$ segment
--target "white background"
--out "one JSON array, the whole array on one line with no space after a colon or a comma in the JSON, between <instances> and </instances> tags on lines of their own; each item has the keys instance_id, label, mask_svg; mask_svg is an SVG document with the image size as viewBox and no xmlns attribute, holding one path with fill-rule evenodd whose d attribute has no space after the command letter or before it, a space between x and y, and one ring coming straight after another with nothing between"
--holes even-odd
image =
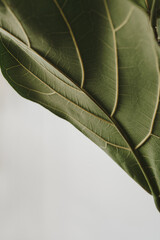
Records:
<instances>
[{"instance_id":1,"label":"white background","mask_svg":"<svg viewBox=\"0 0 160 240\"><path fill-rule=\"evenodd\" d=\"M160 240L160 215L155 206L152 197L148 194L138 185L117 165L100 149L70 124L54 115L42 107L19 96L9 85L0 75L0 239L5 240L118 240Z\"/></svg>"}]
</instances>

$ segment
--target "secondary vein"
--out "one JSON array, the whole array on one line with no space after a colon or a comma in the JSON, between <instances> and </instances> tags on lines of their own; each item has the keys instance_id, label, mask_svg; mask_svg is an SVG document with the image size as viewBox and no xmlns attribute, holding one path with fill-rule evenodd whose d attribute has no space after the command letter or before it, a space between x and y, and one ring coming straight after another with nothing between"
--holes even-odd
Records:
<instances>
[{"instance_id":1,"label":"secondary vein","mask_svg":"<svg viewBox=\"0 0 160 240\"><path fill-rule=\"evenodd\" d=\"M104 3L108 18L112 31L113 35L114 50L115 54L115 70L116 74L115 72L116 78L116 91L115 100L112 112L111 113L111 117L113 117L113 115L114 115L118 104L119 90L119 78L118 63L117 45L116 40L116 36L115 31L111 17L109 10L108 5L106 0L104 0Z\"/></svg>"},{"instance_id":2,"label":"secondary vein","mask_svg":"<svg viewBox=\"0 0 160 240\"><path fill-rule=\"evenodd\" d=\"M81 87L82 89L84 84L85 74L84 67L81 55L79 49L78 45L73 32L71 27L62 9L58 3L57 0L53 0L59 11L63 19L67 26L69 31L75 47L79 60L81 68L81 72L82 76L81 81Z\"/></svg>"},{"instance_id":3,"label":"secondary vein","mask_svg":"<svg viewBox=\"0 0 160 240\"><path fill-rule=\"evenodd\" d=\"M21 66L27 71L34 77L38 79L42 83L51 90L58 94L58 95L62 97L68 101L69 101L77 107L81 109L89 114L94 116L96 118L107 123L107 124L115 126L113 124L113 123L106 120L98 116L93 113L88 111L82 107L81 107L74 102L64 96L60 93L56 91L56 90L51 87L46 83L42 80L36 75L23 65L9 50L3 42L1 39L1 41L6 50L19 64ZM59 80L59 77L58 79L55 75L53 76ZM26 88L26 87L22 85L22 86ZM67 85L68 87L71 85ZM74 90L78 90L76 89L74 88ZM64 83L63 80L62 83ZM29 90L31 90L30 88Z\"/></svg>"},{"instance_id":4,"label":"secondary vein","mask_svg":"<svg viewBox=\"0 0 160 240\"><path fill-rule=\"evenodd\" d=\"M26 44L29 46L27 47L31 47L30 41L26 33L26 32L23 27L21 23L15 14L11 9L7 3L3 0L1 0L4 5L8 11L9 11L16 21L21 29L26 40Z\"/></svg>"},{"instance_id":5,"label":"secondary vein","mask_svg":"<svg viewBox=\"0 0 160 240\"><path fill-rule=\"evenodd\" d=\"M91 133L95 135L100 139L106 143L117 148L125 150L130 151L130 148L124 147L113 143L106 140L102 137L83 124L83 123L76 119L72 116L71 116L68 114L58 109L54 108L54 107L47 104L44 104L44 103L40 101L35 101L38 103L42 105L48 107L46 108L52 109L61 113L65 116L66 116L71 119L72 119L77 122L81 125L86 129L91 132Z\"/></svg>"},{"instance_id":6,"label":"secondary vein","mask_svg":"<svg viewBox=\"0 0 160 240\"><path fill-rule=\"evenodd\" d=\"M154 111L150 127L148 134L144 137L145 138L141 140L143 141L140 141L139 145L138 143L137 146L134 148L136 149L140 148L148 139L151 136L153 129L156 117L159 105L160 91L160 76L159 67L157 54L156 54L154 46L151 47L153 47L153 51L155 55L156 61L156 67L158 78L158 83L157 94L157 98Z\"/></svg>"},{"instance_id":7,"label":"secondary vein","mask_svg":"<svg viewBox=\"0 0 160 240\"><path fill-rule=\"evenodd\" d=\"M81 87L72 80L73 79L68 78L74 85L82 90L86 95L87 96L96 104L99 109L101 109L111 121L111 122L115 127L120 135L124 140L127 144L128 145L131 152L135 158L136 161L142 173L143 174L146 181L151 192L152 194L154 188L152 186L143 166L140 161L138 152L135 150L132 144L132 143L124 131L119 125L117 121L111 116L110 115L106 109L105 109L83 88L79 88ZM21 41L16 38L14 36L13 39L15 38L17 41L21 42L22 45L25 45L26 48L27 46ZM60 71L58 72L61 72L65 77L65 74ZM34 53L34 50L30 48L28 49L32 50ZM1 30L5 31L5 30L1 28ZM7 34L11 34L9 33L7 32ZM35 53L39 55L39 54L35 52ZM51 65L52 67L52 64Z\"/></svg>"}]
</instances>

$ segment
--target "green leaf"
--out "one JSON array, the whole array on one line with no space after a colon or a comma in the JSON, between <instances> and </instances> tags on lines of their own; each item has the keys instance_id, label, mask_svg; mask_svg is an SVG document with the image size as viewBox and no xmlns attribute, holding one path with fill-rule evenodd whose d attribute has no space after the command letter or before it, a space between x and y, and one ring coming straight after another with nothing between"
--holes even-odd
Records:
<instances>
[{"instance_id":1,"label":"green leaf","mask_svg":"<svg viewBox=\"0 0 160 240\"><path fill-rule=\"evenodd\" d=\"M152 5L152 1L154 0L131 0L132 2L136 4L142 8L147 12L150 11Z\"/></svg>"},{"instance_id":2,"label":"green leaf","mask_svg":"<svg viewBox=\"0 0 160 240\"><path fill-rule=\"evenodd\" d=\"M153 195L158 209L160 209L160 136L159 83L159 77L158 49L155 45L155 41L148 17L140 8L130 1L108 0L33 0L0 0L0 65L3 74L14 89L24 97L40 104L59 116L67 120L87 136L108 154L137 182L147 191Z\"/></svg>"},{"instance_id":3,"label":"green leaf","mask_svg":"<svg viewBox=\"0 0 160 240\"><path fill-rule=\"evenodd\" d=\"M149 16L154 33L157 41L159 42L160 37L159 30L160 27L159 26L160 10L160 1L158 0L130 0L134 3L143 9Z\"/></svg>"}]
</instances>

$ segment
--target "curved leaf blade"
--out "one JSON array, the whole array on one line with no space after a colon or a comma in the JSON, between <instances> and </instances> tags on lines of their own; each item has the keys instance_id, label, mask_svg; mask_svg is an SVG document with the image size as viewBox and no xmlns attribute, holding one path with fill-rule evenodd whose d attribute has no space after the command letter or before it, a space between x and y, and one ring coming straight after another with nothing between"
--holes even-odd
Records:
<instances>
[{"instance_id":1,"label":"curved leaf blade","mask_svg":"<svg viewBox=\"0 0 160 240\"><path fill-rule=\"evenodd\" d=\"M63 1L35 0L34 2L21 0L21 4L16 0L0 0L0 11L4 14L0 14L0 32L1 38L0 49L1 55L0 64L3 75L15 89L19 93L24 97L41 104L56 114L68 120L112 157L121 167L145 189L153 194L158 208L160 208L160 191L158 154L159 132L158 122L159 116L159 70L158 59L153 34L147 16L137 7L128 0L121 2L117 0L85 1Z\"/></svg>"}]
</instances>

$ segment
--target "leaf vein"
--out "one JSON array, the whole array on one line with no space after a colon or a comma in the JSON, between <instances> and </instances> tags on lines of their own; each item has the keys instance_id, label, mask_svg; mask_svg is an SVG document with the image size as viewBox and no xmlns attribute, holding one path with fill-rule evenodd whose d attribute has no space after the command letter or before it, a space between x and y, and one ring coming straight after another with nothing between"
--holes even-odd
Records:
<instances>
[{"instance_id":1,"label":"leaf vein","mask_svg":"<svg viewBox=\"0 0 160 240\"><path fill-rule=\"evenodd\" d=\"M139 142L135 148L136 149L140 148L148 139L151 136L153 129L156 117L159 105L160 91L160 79L159 64L158 57L154 48L154 46L151 47L153 47L153 51L155 55L156 61L156 66L158 78L158 82L157 95L157 99L153 115L149 131L147 135L146 135L144 139L142 139L140 143Z\"/></svg>"},{"instance_id":2,"label":"leaf vein","mask_svg":"<svg viewBox=\"0 0 160 240\"><path fill-rule=\"evenodd\" d=\"M7 1L1 0L4 5L8 11L9 11L16 21L21 29L25 37L27 45L29 46L27 47L31 47L29 38L28 38L27 34L22 25L20 21L15 14L11 9L7 3L5 2Z\"/></svg>"},{"instance_id":3,"label":"leaf vein","mask_svg":"<svg viewBox=\"0 0 160 240\"><path fill-rule=\"evenodd\" d=\"M116 28L115 27L115 32L119 31L119 30L125 26L129 20L133 12L134 8L135 7L132 7L127 16L125 20Z\"/></svg>"},{"instance_id":4,"label":"leaf vein","mask_svg":"<svg viewBox=\"0 0 160 240\"><path fill-rule=\"evenodd\" d=\"M81 122L75 118L64 112L58 109L54 108L54 107L47 104L44 104L44 103L40 101L36 101L37 103L41 103L40 104L45 106L49 108L50 109L52 109L62 113L64 115L74 120L75 121L76 121L84 127L85 130L85 128L93 134L95 135L103 141L108 144L117 148L120 148L121 149L130 151L130 148L124 147L110 142L106 140L102 137L89 128Z\"/></svg>"},{"instance_id":5,"label":"leaf vein","mask_svg":"<svg viewBox=\"0 0 160 240\"><path fill-rule=\"evenodd\" d=\"M78 45L73 32L71 27L62 9L57 1L58 0L53 0L53 1L57 7L64 21L67 26L69 31L75 47L77 53L77 57L78 56L81 68L82 77L81 82L81 88L83 88L85 75L84 67L81 55L79 49Z\"/></svg>"},{"instance_id":6,"label":"leaf vein","mask_svg":"<svg viewBox=\"0 0 160 240\"><path fill-rule=\"evenodd\" d=\"M119 89L119 78L118 63L118 52L117 47L116 36L115 31L111 17L109 10L108 5L106 0L104 0L104 4L108 18L112 31L113 35L113 40L115 52L115 70L116 74L115 72L116 76L116 91L115 100L112 112L111 111L111 116L112 118L114 114L115 114L118 103Z\"/></svg>"},{"instance_id":7,"label":"leaf vein","mask_svg":"<svg viewBox=\"0 0 160 240\"><path fill-rule=\"evenodd\" d=\"M106 123L111 125L114 126L113 123L106 120L102 118L101 118L93 113L92 113L81 107L74 102L70 100L58 92L54 89L53 89L47 84L37 76L33 73L20 62L9 50L3 42L2 39L1 41L3 45L7 51L20 65L21 66L32 75L40 81L41 81L41 83L45 85L50 89L56 93L60 96L69 101L77 107L81 109L91 115L97 118L102 121L106 122ZM58 78L55 76L54 74L55 78ZM26 88L26 87L22 85L22 86ZM74 90L76 90L75 87ZM62 82L64 83L63 80Z\"/></svg>"}]
</instances>

